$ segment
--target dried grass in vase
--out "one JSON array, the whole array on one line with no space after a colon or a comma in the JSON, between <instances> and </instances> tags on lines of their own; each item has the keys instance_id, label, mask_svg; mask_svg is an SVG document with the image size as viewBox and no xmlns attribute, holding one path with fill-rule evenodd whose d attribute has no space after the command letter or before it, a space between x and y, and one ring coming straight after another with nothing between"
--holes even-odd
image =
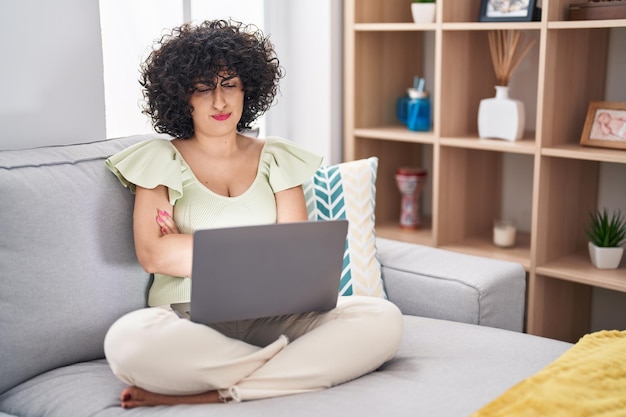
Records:
<instances>
[{"instance_id":1,"label":"dried grass in vase","mask_svg":"<svg viewBox=\"0 0 626 417\"><path fill-rule=\"evenodd\" d=\"M497 81L497 85L504 86L508 86L510 78L512 74L535 43L534 39L529 42L524 42L524 36L521 32L514 30L496 30L488 32L489 43L492 61Z\"/></svg>"}]
</instances>

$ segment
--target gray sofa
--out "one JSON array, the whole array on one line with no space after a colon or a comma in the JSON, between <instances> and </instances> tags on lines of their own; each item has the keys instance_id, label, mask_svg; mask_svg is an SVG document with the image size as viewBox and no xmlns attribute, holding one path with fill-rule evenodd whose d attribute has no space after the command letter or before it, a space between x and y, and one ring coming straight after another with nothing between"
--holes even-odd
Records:
<instances>
[{"instance_id":1,"label":"gray sofa","mask_svg":"<svg viewBox=\"0 0 626 417\"><path fill-rule=\"evenodd\" d=\"M521 380L540 370L569 348L570 344L522 334L525 285L525 271L517 264L459 254L431 248L381 239L377 242L387 296L405 313L405 335L397 356L375 372L348 383L321 392L243 403L166 407L122 410L117 399L124 385L113 376L103 358L103 337L110 324L124 313L144 306L149 277L136 262L131 229L133 197L105 167L104 158L146 137L140 136L83 144L0 152L0 416L47 417L147 415L164 416L383 416L467 416Z\"/></svg>"}]
</instances>

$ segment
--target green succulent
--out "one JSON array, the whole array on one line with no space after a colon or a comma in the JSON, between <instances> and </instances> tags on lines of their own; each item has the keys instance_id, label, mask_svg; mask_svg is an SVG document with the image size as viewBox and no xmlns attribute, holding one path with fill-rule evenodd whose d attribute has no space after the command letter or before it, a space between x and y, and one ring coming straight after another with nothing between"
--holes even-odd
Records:
<instances>
[{"instance_id":1,"label":"green succulent","mask_svg":"<svg viewBox=\"0 0 626 417\"><path fill-rule=\"evenodd\" d=\"M626 221L619 210L613 212L610 219L606 209L590 213L590 224L586 231L588 237L593 244L599 247L619 247L626 237Z\"/></svg>"},{"instance_id":2,"label":"green succulent","mask_svg":"<svg viewBox=\"0 0 626 417\"><path fill-rule=\"evenodd\" d=\"M433 3L436 1L434 0L413 0L413 3Z\"/></svg>"}]
</instances>

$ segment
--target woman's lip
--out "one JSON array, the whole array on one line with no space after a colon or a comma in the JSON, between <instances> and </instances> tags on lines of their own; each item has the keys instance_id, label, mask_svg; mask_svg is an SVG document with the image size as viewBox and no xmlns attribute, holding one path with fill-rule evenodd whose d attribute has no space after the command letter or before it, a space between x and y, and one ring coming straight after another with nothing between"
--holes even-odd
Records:
<instances>
[{"instance_id":1,"label":"woman's lip","mask_svg":"<svg viewBox=\"0 0 626 417\"><path fill-rule=\"evenodd\" d=\"M217 114L212 116L215 120L222 121L226 120L230 117L230 113L226 114Z\"/></svg>"}]
</instances>

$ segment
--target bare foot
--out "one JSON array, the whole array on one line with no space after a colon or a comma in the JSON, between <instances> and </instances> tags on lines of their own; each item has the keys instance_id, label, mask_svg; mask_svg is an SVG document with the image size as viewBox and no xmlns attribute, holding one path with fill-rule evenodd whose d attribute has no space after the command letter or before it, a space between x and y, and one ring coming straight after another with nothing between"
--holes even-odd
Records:
<instances>
[{"instance_id":1,"label":"bare foot","mask_svg":"<svg viewBox=\"0 0 626 417\"><path fill-rule=\"evenodd\" d=\"M209 391L201 394L180 396L156 394L134 386L124 388L120 396L122 408L132 408L146 406L168 405L185 404L194 404L215 403L222 402L217 391Z\"/></svg>"}]
</instances>

